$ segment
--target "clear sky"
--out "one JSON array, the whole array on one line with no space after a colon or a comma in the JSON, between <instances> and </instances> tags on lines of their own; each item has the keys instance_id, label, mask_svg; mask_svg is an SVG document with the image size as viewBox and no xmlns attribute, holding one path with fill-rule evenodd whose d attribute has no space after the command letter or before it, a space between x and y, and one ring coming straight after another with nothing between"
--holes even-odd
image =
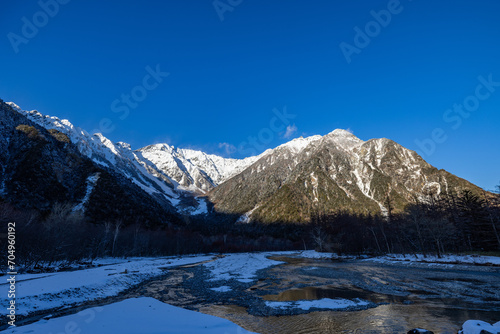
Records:
<instances>
[{"instance_id":1,"label":"clear sky","mask_svg":"<svg viewBox=\"0 0 500 334\"><path fill-rule=\"evenodd\" d=\"M403 0L378 1L234 0L150 1L42 0L38 1L4 1L0 15L0 99L17 102L23 109L36 109L43 113L69 119L72 123L89 131L100 129L111 140L128 142L135 148L161 142L234 157L257 153L301 135L325 134L337 128L349 129L361 139L386 137L420 153L430 163L469 180L486 189L493 189L500 181L500 0L461 1Z\"/></svg>"}]
</instances>

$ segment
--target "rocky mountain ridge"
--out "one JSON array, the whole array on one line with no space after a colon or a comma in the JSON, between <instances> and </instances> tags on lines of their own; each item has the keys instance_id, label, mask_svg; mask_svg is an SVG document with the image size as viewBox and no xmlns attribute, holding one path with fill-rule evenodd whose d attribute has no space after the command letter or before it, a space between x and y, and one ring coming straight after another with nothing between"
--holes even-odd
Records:
<instances>
[{"instance_id":1,"label":"rocky mountain ridge","mask_svg":"<svg viewBox=\"0 0 500 334\"><path fill-rule=\"evenodd\" d=\"M308 222L312 214L329 214L340 210L363 214L380 214L386 217L392 213L400 211L409 203L445 193L458 192L465 189L471 189L475 192L481 191L478 187L443 170L439 170L427 163L415 152L407 149L391 140L385 138L363 141L344 130L337 130L311 141L299 151L293 151L286 147L278 148L255 163L239 174L214 189L208 196L218 211L234 214L242 214L240 221L256 220L264 222Z\"/></svg>"},{"instance_id":2,"label":"rocky mountain ridge","mask_svg":"<svg viewBox=\"0 0 500 334\"><path fill-rule=\"evenodd\" d=\"M73 144L68 135L52 127L45 127L27 117L16 109L0 100L0 201L7 201L21 209L36 210L42 215L50 214L56 207L69 207L73 212L83 214L95 222L110 222L123 221L127 223L139 222L145 225L158 224L177 220L176 209L165 197L152 196L130 178L124 176L124 171L118 172L117 168L111 168L102 163L98 163L93 155L87 156L80 152L87 143Z\"/></svg>"},{"instance_id":3,"label":"rocky mountain ridge","mask_svg":"<svg viewBox=\"0 0 500 334\"><path fill-rule=\"evenodd\" d=\"M383 138L364 141L345 130L338 129L326 135L294 139L273 149L269 149L259 155L242 159L225 158L195 150L176 148L167 144L154 144L134 151L124 142L113 143L101 134L91 134L74 126L67 120L43 115L36 111L24 111L13 103L6 103L9 107L30 122L49 131L57 131L73 144L82 155L97 165L110 170L131 182L157 201L175 209L179 215L207 214L214 203L216 211L239 216L240 223L255 220L265 222L308 222L312 214L334 212L340 210L365 214L380 214L387 217L393 212L401 211L405 205L418 199L469 189L480 192L478 187L443 170L439 170L428 164L415 152L407 149L391 140ZM94 173L85 183L89 197L94 186L101 182Z\"/></svg>"}]
</instances>

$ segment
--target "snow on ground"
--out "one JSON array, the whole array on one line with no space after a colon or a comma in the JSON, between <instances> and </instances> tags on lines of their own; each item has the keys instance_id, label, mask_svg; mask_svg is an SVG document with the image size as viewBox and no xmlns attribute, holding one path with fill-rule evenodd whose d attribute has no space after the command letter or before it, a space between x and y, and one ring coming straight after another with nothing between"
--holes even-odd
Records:
<instances>
[{"instance_id":1,"label":"snow on ground","mask_svg":"<svg viewBox=\"0 0 500 334\"><path fill-rule=\"evenodd\" d=\"M192 215L197 215L206 214L208 213L208 209L207 200L205 197L197 197L196 200L198 204L196 208L190 207L187 208L183 210L183 211Z\"/></svg>"},{"instance_id":2,"label":"snow on ground","mask_svg":"<svg viewBox=\"0 0 500 334\"><path fill-rule=\"evenodd\" d=\"M411 262L433 263L442 264L462 264L485 265L493 265L500 266L500 257L492 256L468 255L443 255L440 257L433 255L428 255L425 257L421 254L412 255L396 254L389 254L384 256L373 258L367 259L367 261L371 261L384 263L388 263L398 261Z\"/></svg>"},{"instance_id":3,"label":"snow on ground","mask_svg":"<svg viewBox=\"0 0 500 334\"><path fill-rule=\"evenodd\" d=\"M179 258L141 258L123 259L107 258L94 261L100 267L70 271L33 274L20 274L16 276L17 284L16 302L18 315L26 315L33 312L74 305L81 303L113 296L139 283L164 273L163 268L206 261L212 259L212 256L200 256L188 257ZM228 254L204 265L212 272L212 280L229 280L233 278L241 282L247 283L253 281L258 270L284 263L266 258L279 255L298 256L312 258L320 258L326 255L312 251L302 252L275 252ZM0 305L8 302L6 296L0 296ZM0 290L7 287L7 282L0 284ZM5 314L6 310L2 308L1 314ZM220 292L229 291L221 288Z\"/></svg>"},{"instance_id":4,"label":"snow on ground","mask_svg":"<svg viewBox=\"0 0 500 334\"><path fill-rule=\"evenodd\" d=\"M349 300L345 299L336 299L324 298L317 300L311 300L289 301L266 301L265 304L270 307L274 308L285 309L291 309L298 308L304 310L308 310L312 308L327 309L344 309L354 307L365 306L370 303L360 299Z\"/></svg>"},{"instance_id":5,"label":"snow on ground","mask_svg":"<svg viewBox=\"0 0 500 334\"><path fill-rule=\"evenodd\" d=\"M471 334L492 333L500 333L500 322L498 322L492 325L483 321L477 320L468 320L463 324L462 329L459 333L460 334Z\"/></svg>"},{"instance_id":6,"label":"snow on ground","mask_svg":"<svg viewBox=\"0 0 500 334\"><path fill-rule=\"evenodd\" d=\"M69 263L66 261L56 261L52 262L49 267L48 262L38 263L38 266L42 269L37 269L36 271L43 272L43 276L54 274L54 272L73 270L80 270L98 266L116 264L135 261L148 259L144 257L114 258L109 257L92 260L92 263L90 260L86 261ZM31 278L35 277L36 273L32 273L30 274L20 274L16 276L19 281L23 277ZM30 270L35 271L32 267L28 268L23 268L23 271ZM155 258L148 258L151 259Z\"/></svg>"},{"instance_id":7,"label":"snow on ground","mask_svg":"<svg viewBox=\"0 0 500 334\"><path fill-rule=\"evenodd\" d=\"M208 213L207 201L206 198L198 198L198 206L196 210L191 214L194 215L204 214Z\"/></svg>"},{"instance_id":8,"label":"snow on ground","mask_svg":"<svg viewBox=\"0 0 500 334\"><path fill-rule=\"evenodd\" d=\"M325 252L318 252L314 250L308 250L306 251L302 251L297 254L297 256L305 258L314 259L331 259L332 257L336 257L336 254Z\"/></svg>"},{"instance_id":9,"label":"snow on ground","mask_svg":"<svg viewBox=\"0 0 500 334\"><path fill-rule=\"evenodd\" d=\"M458 255L450 254L439 257L435 255L428 255L425 257L421 254L386 254L388 255L371 258L361 258L368 261L384 263L399 262L417 262L443 264L461 264L484 265L493 265L500 266L500 257L494 256L470 255ZM314 250L308 250L304 251L300 251L276 252L269 255L287 255L291 257L296 257L314 259L355 259L360 257L350 256L340 256L335 253L323 252L318 252Z\"/></svg>"},{"instance_id":10,"label":"snow on ground","mask_svg":"<svg viewBox=\"0 0 500 334\"><path fill-rule=\"evenodd\" d=\"M428 330L419 328L416 328L407 333L417 334L419 333L424 334L428 334L429 332Z\"/></svg>"},{"instance_id":11,"label":"snow on ground","mask_svg":"<svg viewBox=\"0 0 500 334\"><path fill-rule=\"evenodd\" d=\"M294 251L272 252L250 253L242 253L228 254L212 262L203 265L211 271L211 280L216 281L220 280L227 281L231 279L235 279L243 283L251 283L255 278L256 272L259 270L283 263L283 262L267 259L271 256L285 256L310 259L353 259L356 257L348 256L339 256L333 253L319 252L312 250L306 251ZM453 255L443 256L439 258L436 256L428 256L425 258L421 255L416 257L412 255L389 254L385 256L365 259L367 261L386 263L391 263L403 261L410 263L415 262L421 262L453 264L459 263L468 264L491 264L500 265L500 257L488 256L475 256L469 255L463 256Z\"/></svg>"},{"instance_id":12,"label":"snow on ground","mask_svg":"<svg viewBox=\"0 0 500 334\"><path fill-rule=\"evenodd\" d=\"M115 295L141 282L163 274L163 268L195 263L210 260L213 256L197 256L176 258L137 259L129 262L125 262L88 269L67 272L36 274L25 274L17 276L16 291L16 315L26 315L33 312L60 307L66 307L87 301L96 300ZM7 294L0 296L0 305L8 305ZM7 291L7 282L0 284L0 290ZM6 314L6 308L2 308L1 314Z\"/></svg>"},{"instance_id":13,"label":"snow on ground","mask_svg":"<svg viewBox=\"0 0 500 334\"><path fill-rule=\"evenodd\" d=\"M152 298L141 297L129 299L109 305L87 309L76 314L53 319L39 321L32 324L7 330L4 334L45 333L60 333L105 334L113 333L126 334L157 334L161 333L184 334L196 334L200 333L211 334L238 334L251 333L233 323L228 320L166 304Z\"/></svg>"},{"instance_id":14,"label":"snow on ground","mask_svg":"<svg viewBox=\"0 0 500 334\"><path fill-rule=\"evenodd\" d=\"M18 315L26 315L33 312L62 307L67 307L116 295L144 281L165 273L162 269L180 265L191 264L211 260L213 256L200 256L171 257L165 258L102 259L95 261L100 267L70 271L35 274L19 274L16 278L17 283L16 302ZM328 259L336 257L329 253L321 253L314 251L289 251L282 252L238 253L225 255L203 264L210 271L211 281L221 281L221 286L212 289L220 293L232 290L228 285L223 283L233 279L243 283L250 283L257 279L256 274L260 270L284 263L267 257L285 256L312 259ZM442 265L433 262L442 263L447 266L451 266L456 263L471 264L489 264L500 265L500 257L476 256L467 255L463 256L449 255L438 258L433 256L391 255L364 260L385 263L401 263L432 262L427 265ZM363 306L366 301L356 300L339 300L324 299L315 301L277 302L268 301L268 306L282 308L300 308L306 310L313 308L339 309L354 306ZM7 294L0 296L0 305L8 305ZM0 291L8 289L6 280L0 284ZM6 308L2 307L1 315L6 314Z\"/></svg>"},{"instance_id":15,"label":"snow on ground","mask_svg":"<svg viewBox=\"0 0 500 334\"><path fill-rule=\"evenodd\" d=\"M336 253L324 252L320 252L313 250L307 250L303 251L285 252L282 254L292 257L294 257L312 259L325 260L340 259L347 260L351 259L355 259L358 257L351 255L339 255Z\"/></svg>"},{"instance_id":16,"label":"snow on ground","mask_svg":"<svg viewBox=\"0 0 500 334\"><path fill-rule=\"evenodd\" d=\"M277 255L287 253L262 252L264 253L242 253L228 254L223 257L217 259L216 261L205 263L204 266L210 270L212 276L211 280L214 281L222 280L227 281L233 278L243 283L248 283L253 281L257 271L269 267L283 263L284 262L267 259L268 256Z\"/></svg>"},{"instance_id":17,"label":"snow on ground","mask_svg":"<svg viewBox=\"0 0 500 334\"><path fill-rule=\"evenodd\" d=\"M211 290L218 292L227 292L232 291L232 288L228 286L219 286L221 287L211 288Z\"/></svg>"}]
</instances>

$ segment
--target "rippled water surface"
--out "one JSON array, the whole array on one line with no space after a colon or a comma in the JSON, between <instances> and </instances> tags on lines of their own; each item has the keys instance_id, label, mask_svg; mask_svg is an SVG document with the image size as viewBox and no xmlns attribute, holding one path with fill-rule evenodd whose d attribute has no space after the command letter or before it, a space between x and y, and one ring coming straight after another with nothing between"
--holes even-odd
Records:
<instances>
[{"instance_id":1,"label":"rippled water surface","mask_svg":"<svg viewBox=\"0 0 500 334\"><path fill-rule=\"evenodd\" d=\"M236 306L213 306L202 309L203 312L227 318L249 330L261 333L372 333L404 333L414 328L423 328L431 330L435 333L451 333L456 334L463 322L469 319L481 319L492 322L498 319L499 312L490 311L460 310L420 305L407 305L389 304L366 310L350 312L341 312L325 311L291 316L269 317L255 317L247 314L244 308Z\"/></svg>"},{"instance_id":2,"label":"rippled water surface","mask_svg":"<svg viewBox=\"0 0 500 334\"><path fill-rule=\"evenodd\" d=\"M361 261L351 261L343 263L334 263L329 261L276 258L288 262L270 269L247 292L257 295L265 300L282 301L312 300L326 298L363 299L379 305L365 310L351 311L325 311L283 316L257 316L248 314L247 309L237 305L204 305L199 309L203 312L227 318L249 330L261 333L405 333L412 328L424 328L437 333L457 333L462 323L470 319L477 319L493 323L500 320L500 268L448 266L433 266L421 265L411 266L400 264L380 264Z\"/></svg>"},{"instance_id":3,"label":"rippled water surface","mask_svg":"<svg viewBox=\"0 0 500 334\"><path fill-rule=\"evenodd\" d=\"M456 333L466 320L475 319L493 323L500 321L500 268L451 265L381 263L359 260L337 262L288 257L274 257L283 263L257 272L257 276L253 282L243 283L233 279L228 281L213 281L208 270L201 264L172 268L162 277L133 288L126 293L97 302L90 302L74 308L55 311L53 315L58 316L76 312L87 307L107 304L133 297L148 296L173 305L196 310L228 319L248 330L258 333L295 333L299 334L344 333L405 333L414 328L424 328L435 333ZM302 300L318 300L323 299L363 300L369 302L365 309L359 306L356 310L318 311L307 311L296 309L277 312L265 303L270 301L283 302L294 302ZM27 323L41 319L44 313L22 320ZM212 289L222 286L226 286L225 292L217 292Z\"/></svg>"},{"instance_id":4,"label":"rippled water surface","mask_svg":"<svg viewBox=\"0 0 500 334\"><path fill-rule=\"evenodd\" d=\"M232 280L225 282L212 282L207 270L201 265L189 266L170 269L164 277L144 284L118 297L110 298L106 303L139 296L149 296L170 304L199 311L228 319L248 330L258 333L295 333L299 334L346 333L405 333L414 328L424 328L435 333L456 333L466 320L475 319L493 323L500 321L500 267L457 266L390 263L382 264L368 261L354 260L340 262L282 257L276 257L282 264L259 271L254 282L242 284ZM315 311L299 314L306 311L288 311L277 317L265 305L266 301L292 302L302 300L317 300L322 298L355 300L360 299L371 302L367 309L328 311ZM211 289L222 284L229 287L229 292L216 292Z\"/></svg>"}]
</instances>

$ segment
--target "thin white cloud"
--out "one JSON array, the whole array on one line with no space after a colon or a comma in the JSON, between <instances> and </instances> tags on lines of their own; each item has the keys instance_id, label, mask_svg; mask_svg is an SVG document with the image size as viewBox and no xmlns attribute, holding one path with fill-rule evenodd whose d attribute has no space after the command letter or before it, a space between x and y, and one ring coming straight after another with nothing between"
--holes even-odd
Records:
<instances>
[{"instance_id":1,"label":"thin white cloud","mask_svg":"<svg viewBox=\"0 0 500 334\"><path fill-rule=\"evenodd\" d=\"M220 143L219 142L218 147L224 149L224 153L229 156L234 153L236 152L236 148L234 145L224 142L225 143Z\"/></svg>"},{"instance_id":2,"label":"thin white cloud","mask_svg":"<svg viewBox=\"0 0 500 334\"><path fill-rule=\"evenodd\" d=\"M298 130L295 124L291 125L288 125L284 134L283 137L284 138L288 139L292 137L297 131Z\"/></svg>"}]
</instances>

